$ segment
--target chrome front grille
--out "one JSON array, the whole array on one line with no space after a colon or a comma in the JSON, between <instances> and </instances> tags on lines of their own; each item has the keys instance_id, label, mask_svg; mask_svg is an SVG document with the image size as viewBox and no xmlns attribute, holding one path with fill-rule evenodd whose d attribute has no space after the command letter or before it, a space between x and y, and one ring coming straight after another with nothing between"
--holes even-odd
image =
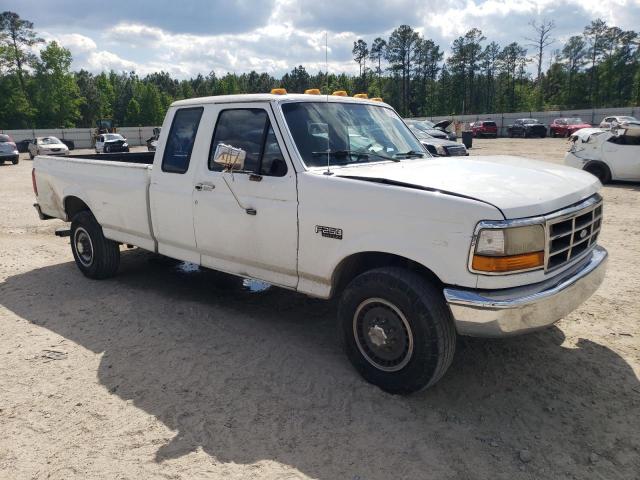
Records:
<instances>
[{"instance_id":1,"label":"chrome front grille","mask_svg":"<svg viewBox=\"0 0 640 480\"><path fill-rule=\"evenodd\" d=\"M602 202L600 198L592 197L585 208L579 209L570 213L551 216L547 220L547 242L545 259L545 269L549 271L560 267L581 256L595 246L602 225Z\"/></svg>"}]
</instances>

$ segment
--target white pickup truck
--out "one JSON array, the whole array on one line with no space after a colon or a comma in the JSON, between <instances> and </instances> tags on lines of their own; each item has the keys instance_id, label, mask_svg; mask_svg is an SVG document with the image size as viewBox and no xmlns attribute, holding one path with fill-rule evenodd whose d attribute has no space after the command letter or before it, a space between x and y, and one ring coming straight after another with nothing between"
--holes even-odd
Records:
<instances>
[{"instance_id":1,"label":"white pickup truck","mask_svg":"<svg viewBox=\"0 0 640 480\"><path fill-rule=\"evenodd\" d=\"M500 337L532 331L552 324L580 305L597 289L604 277L607 252L597 244L603 209L598 180L592 174L568 167L513 157L431 157L389 104L358 98L278 93L201 98L177 101L168 109L156 152L59 158L39 155L34 162L33 181L40 218L56 217L71 222L71 248L78 267L88 278L101 279L117 274L121 244L129 244L201 266L259 280L319 298L339 297L339 327L348 357L365 379L392 393L409 393L435 384L452 362L457 335Z\"/></svg>"}]
</instances>

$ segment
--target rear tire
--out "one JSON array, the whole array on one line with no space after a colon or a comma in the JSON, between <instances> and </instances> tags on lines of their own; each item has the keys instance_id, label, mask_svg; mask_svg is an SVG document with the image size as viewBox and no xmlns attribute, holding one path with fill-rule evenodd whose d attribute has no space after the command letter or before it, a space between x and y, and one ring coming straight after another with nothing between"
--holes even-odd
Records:
<instances>
[{"instance_id":1,"label":"rear tire","mask_svg":"<svg viewBox=\"0 0 640 480\"><path fill-rule=\"evenodd\" d=\"M444 374L452 362L455 349L456 333L450 311L445 302L442 293L430 282L415 272L395 267L386 267L368 271L355 278L346 288L340 301L338 313L341 337L348 358L359 373L369 382L390 393L403 394L415 392L435 384Z\"/></svg>"},{"instance_id":2,"label":"rear tire","mask_svg":"<svg viewBox=\"0 0 640 480\"><path fill-rule=\"evenodd\" d=\"M611 181L611 173L609 168L605 164L599 163L594 163L588 164L584 167L584 170L590 173L598 178L603 185Z\"/></svg>"},{"instance_id":3,"label":"rear tire","mask_svg":"<svg viewBox=\"0 0 640 480\"><path fill-rule=\"evenodd\" d=\"M119 244L104 237L102 229L90 211L82 211L74 216L71 225L71 245L74 258L79 269L86 277L94 279L103 279L112 277L117 273L120 259Z\"/></svg>"},{"instance_id":4,"label":"rear tire","mask_svg":"<svg viewBox=\"0 0 640 480\"><path fill-rule=\"evenodd\" d=\"M15 165L17 165L19 162L19 158L16 158L12 160L12 164Z\"/></svg>"}]
</instances>

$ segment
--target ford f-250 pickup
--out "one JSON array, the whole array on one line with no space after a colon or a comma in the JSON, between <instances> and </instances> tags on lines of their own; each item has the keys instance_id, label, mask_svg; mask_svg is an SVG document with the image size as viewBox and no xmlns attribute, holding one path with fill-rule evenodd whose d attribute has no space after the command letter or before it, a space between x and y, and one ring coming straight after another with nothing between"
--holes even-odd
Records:
<instances>
[{"instance_id":1,"label":"ford f-250 pickup","mask_svg":"<svg viewBox=\"0 0 640 480\"><path fill-rule=\"evenodd\" d=\"M169 107L155 152L59 158L39 155L34 162L33 181L40 218L56 217L70 222L71 248L78 268L89 278L102 279L117 274L121 245L128 244L201 266L259 280L321 298L339 297L339 329L349 360L365 379L393 393L409 393L435 384L452 362L457 335L500 337L527 332L549 326L576 308L597 289L604 277L607 252L597 244L603 213L598 180L590 174L569 167L508 156L432 158L389 104L378 101L340 96L277 94L223 96L176 101Z\"/></svg>"}]
</instances>

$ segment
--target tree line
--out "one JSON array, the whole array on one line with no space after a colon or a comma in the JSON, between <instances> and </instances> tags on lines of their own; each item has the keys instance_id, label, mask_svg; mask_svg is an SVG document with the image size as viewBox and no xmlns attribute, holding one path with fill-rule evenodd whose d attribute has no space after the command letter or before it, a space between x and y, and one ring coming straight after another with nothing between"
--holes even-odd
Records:
<instances>
[{"instance_id":1,"label":"tree line","mask_svg":"<svg viewBox=\"0 0 640 480\"><path fill-rule=\"evenodd\" d=\"M134 72L105 72L71 71L72 57L70 51L54 41L45 43L37 34L32 23L13 12L2 12L0 19L0 129L31 128L87 127L95 125L97 119L113 118L118 126L160 125L169 105L175 100L200 96L267 92L276 87L284 87L290 92L302 92L309 88L320 88L323 93L341 90L381 97L405 116L425 116L542 110L628 106L640 104L640 35L634 31L626 31L598 19L587 25L581 35L571 36L560 48L550 49L556 42L553 37L554 21L529 22L529 36L503 46L488 41L480 29L474 28L452 42L448 55L431 39L426 38L408 25L401 25L387 38L378 37L369 42L361 38L353 42L353 59L358 65L358 75L319 72L311 75L301 64L279 78L266 73L228 73L220 77L213 72L181 81L162 71L141 77Z\"/></svg>"}]
</instances>

